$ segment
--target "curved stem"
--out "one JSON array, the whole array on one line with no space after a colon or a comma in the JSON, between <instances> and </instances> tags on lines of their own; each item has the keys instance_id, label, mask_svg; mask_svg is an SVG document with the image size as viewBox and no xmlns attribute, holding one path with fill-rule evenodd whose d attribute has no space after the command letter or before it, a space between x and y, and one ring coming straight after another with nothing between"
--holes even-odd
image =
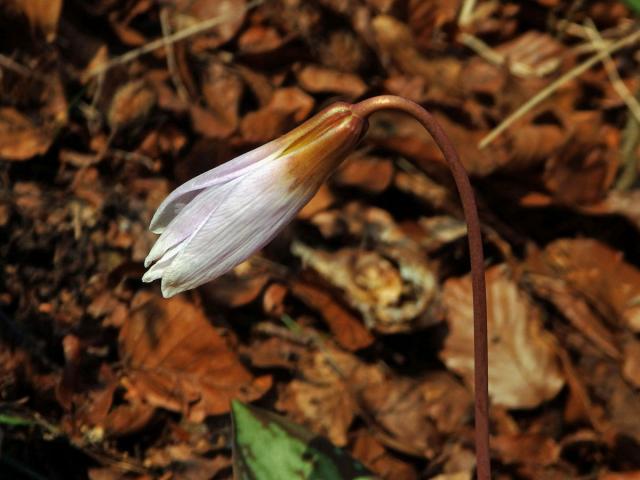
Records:
<instances>
[{"instance_id":1,"label":"curved stem","mask_svg":"<svg viewBox=\"0 0 640 480\"><path fill-rule=\"evenodd\" d=\"M467 174L452 143L433 116L418 104L400 97L389 95L383 95L365 100L352 106L352 110L355 114L365 118L377 111L390 109L405 112L416 118L430 134L442 152L449 166L458 190L468 228L468 241L470 256L472 284L474 329L475 420L475 442L478 480L487 480L491 479L489 443L488 379L487 314L483 251L479 219L474 194Z\"/></svg>"}]
</instances>

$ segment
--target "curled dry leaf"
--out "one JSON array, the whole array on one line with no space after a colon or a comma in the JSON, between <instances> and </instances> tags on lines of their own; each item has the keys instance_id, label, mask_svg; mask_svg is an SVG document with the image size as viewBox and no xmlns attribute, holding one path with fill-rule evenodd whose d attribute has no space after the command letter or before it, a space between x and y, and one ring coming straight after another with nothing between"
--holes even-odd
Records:
<instances>
[{"instance_id":1,"label":"curled dry leaf","mask_svg":"<svg viewBox=\"0 0 640 480\"><path fill-rule=\"evenodd\" d=\"M594 203L603 199L608 191L615 177L618 165L618 159L619 131L602 124L601 114L597 112L579 112L571 115L567 120L570 124L572 134L565 142L562 148L546 162L543 180L545 187L550 191L556 202L572 205L577 205Z\"/></svg>"},{"instance_id":2,"label":"curled dry leaf","mask_svg":"<svg viewBox=\"0 0 640 480\"><path fill-rule=\"evenodd\" d=\"M308 65L301 69L297 74L298 81L303 89L313 93L335 93L340 94L351 100L355 99L363 95L366 91L368 87L358 75L340 72L336 70L331 69L314 65Z\"/></svg>"},{"instance_id":3,"label":"curled dry leaf","mask_svg":"<svg viewBox=\"0 0 640 480\"><path fill-rule=\"evenodd\" d=\"M499 265L489 269L486 273L488 303L489 359L489 392L494 403L509 408L534 408L557 395L565 381L557 362L553 337L543 329L539 311L528 296L511 279L506 266ZM461 375L469 386L473 386L473 319L471 282L469 275L458 279L450 279L444 284L443 301L450 330L441 356L447 367Z\"/></svg>"},{"instance_id":4,"label":"curled dry leaf","mask_svg":"<svg viewBox=\"0 0 640 480\"><path fill-rule=\"evenodd\" d=\"M141 292L132 301L133 313L121 330L119 337L120 354L125 363L125 383L130 397L141 399L152 405L183 413L192 421L200 421L207 415L221 414L229 411L229 401L234 398L250 401L263 395L271 386L271 376L253 377L228 347L224 339L209 323L201 310L180 296L167 300L153 294Z\"/></svg>"},{"instance_id":5,"label":"curled dry leaf","mask_svg":"<svg viewBox=\"0 0 640 480\"><path fill-rule=\"evenodd\" d=\"M362 431L357 435L353 451L354 457L361 461L366 466L383 479L404 480L418 480L418 474L412 466L391 455L375 437L366 431Z\"/></svg>"},{"instance_id":6,"label":"curled dry leaf","mask_svg":"<svg viewBox=\"0 0 640 480\"><path fill-rule=\"evenodd\" d=\"M633 340L628 342L624 349L624 357L622 369L622 373L625 379L632 385L637 388L640 388L640 341L636 340Z\"/></svg>"},{"instance_id":7,"label":"curled dry leaf","mask_svg":"<svg viewBox=\"0 0 640 480\"><path fill-rule=\"evenodd\" d=\"M573 326L603 352L613 358L618 358L620 354L614 336L610 330L592 310L587 302L562 278L557 278L555 268L544 261L544 254L530 256L525 265L525 272L522 279L536 294L552 303L569 321Z\"/></svg>"},{"instance_id":8,"label":"curled dry leaf","mask_svg":"<svg viewBox=\"0 0 640 480\"><path fill-rule=\"evenodd\" d=\"M332 177L332 182L340 186L353 187L369 192L378 194L387 189L391 183L393 179L394 168L392 162L386 159L373 156L356 153L348 157L344 163Z\"/></svg>"},{"instance_id":9,"label":"curled dry leaf","mask_svg":"<svg viewBox=\"0 0 640 480\"><path fill-rule=\"evenodd\" d=\"M58 25L58 22L63 2L62 0L23 0L17 3L21 7L29 22L32 28L40 30L44 34L47 41L51 42L55 39Z\"/></svg>"},{"instance_id":10,"label":"curled dry leaf","mask_svg":"<svg viewBox=\"0 0 640 480\"><path fill-rule=\"evenodd\" d=\"M259 296L269 280L270 276L266 269L251 262L247 261L242 263L235 268L232 272L202 286L201 290L206 297L212 299L217 303L232 308L249 304Z\"/></svg>"},{"instance_id":11,"label":"curled dry leaf","mask_svg":"<svg viewBox=\"0 0 640 480\"><path fill-rule=\"evenodd\" d=\"M432 374L421 379L394 376L381 365L366 364L354 356L325 345L322 349L308 353L301 361L299 366L302 378L287 385L278 402L278 407L287 411L298 421L307 423L318 433L325 434L337 445L345 445L347 430L358 412L363 412L363 418L372 420L371 426L378 427L376 437L384 444L408 454L433 457L442 445L443 435L458 431L466 420L471 406L471 398L466 389L447 373Z\"/></svg>"},{"instance_id":12,"label":"curled dry leaf","mask_svg":"<svg viewBox=\"0 0 640 480\"><path fill-rule=\"evenodd\" d=\"M611 326L625 326L636 332L640 332L640 270L625 261L622 252L617 251L596 240L588 239L560 239L548 245L535 267L538 272L544 267L543 273L561 278L572 290L576 292Z\"/></svg>"},{"instance_id":13,"label":"curled dry leaf","mask_svg":"<svg viewBox=\"0 0 640 480\"><path fill-rule=\"evenodd\" d=\"M299 281L295 281L291 286L293 294L299 298L305 303L311 307L318 310L329 327L337 343L347 350L353 351L368 347L373 343L374 338L371 334L353 314L332 297L330 293L318 287Z\"/></svg>"},{"instance_id":14,"label":"curled dry leaf","mask_svg":"<svg viewBox=\"0 0 640 480\"><path fill-rule=\"evenodd\" d=\"M118 131L124 127L133 125L146 119L151 110L155 106L156 100L156 95L153 89L143 80L137 80L126 84L119 88L114 95L108 110L107 118L109 125L113 131Z\"/></svg>"},{"instance_id":15,"label":"curled dry leaf","mask_svg":"<svg viewBox=\"0 0 640 480\"><path fill-rule=\"evenodd\" d=\"M245 20L246 0L222 0L218 1L202 0L179 0L176 4L176 12L171 19L175 31L193 27L201 23L215 18L220 19L220 23L212 28L207 30L205 34L198 35L190 39L190 50L196 54L201 54L208 50L215 49L233 38Z\"/></svg>"},{"instance_id":16,"label":"curled dry leaf","mask_svg":"<svg viewBox=\"0 0 640 480\"><path fill-rule=\"evenodd\" d=\"M560 446L551 438L541 434L515 434L509 435L505 434L496 436L491 439L491 447L498 452L502 462L509 464L531 464L543 466L551 465L557 462L559 458L561 450Z\"/></svg>"},{"instance_id":17,"label":"curled dry leaf","mask_svg":"<svg viewBox=\"0 0 640 480\"><path fill-rule=\"evenodd\" d=\"M295 125L303 121L311 112L315 103L314 99L297 87L286 87L275 91L266 106L244 116L241 122L241 133L246 142L254 144L264 143L278 136Z\"/></svg>"},{"instance_id":18,"label":"curled dry leaf","mask_svg":"<svg viewBox=\"0 0 640 480\"><path fill-rule=\"evenodd\" d=\"M418 122L404 114L393 112L379 112L370 119L369 137L374 143L414 160L428 171L433 169L433 162L444 164L441 152L433 141ZM455 145L464 166L470 175L485 176L509 163L509 158L503 149L481 150L476 147L478 143L485 134L480 130L471 130L467 127L452 121L436 112L435 116Z\"/></svg>"},{"instance_id":19,"label":"curled dry leaf","mask_svg":"<svg viewBox=\"0 0 640 480\"><path fill-rule=\"evenodd\" d=\"M405 236L387 212L373 207L360 212L356 203L346 209L344 219L336 218L337 222L344 221L351 234L372 242L373 246L369 249L347 247L334 252L315 249L299 242L292 243L292 252L330 283L344 292L346 301L363 315L367 327L386 333L407 331L430 322L430 310L434 308L438 287L434 270L416 244ZM320 228L330 229L328 214L317 220L324 223Z\"/></svg>"},{"instance_id":20,"label":"curled dry leaf","mask_svg":"<svg viewBox=\"0 0 640 480\"><path fill-rule=\"evenodd\" d=\"M0 159L17 161L29 159L37 155L45 153L49 148L52 142L52 134L37 126L27 117L11 107L0 108Z\"/></svg>"},{"instance_id":21,"label":"curled dry leaf","mask_svg":"<svg viewBox=\"0 0 640 480\"><path fill-rule=\"evenodd\" d=\"M302 377L287 384L277 403L277 408L289 412L295 422L303 422L311 427L315 432L327 436L336 446L344 446L347 442L347 432L356 415L358 408L355 394L368 384L381 382L385 379L383 373L375 366L363 364L354 356L336 349L326 349L309 352L301 361L299 366Z\"/></svg>"}]
</instances>

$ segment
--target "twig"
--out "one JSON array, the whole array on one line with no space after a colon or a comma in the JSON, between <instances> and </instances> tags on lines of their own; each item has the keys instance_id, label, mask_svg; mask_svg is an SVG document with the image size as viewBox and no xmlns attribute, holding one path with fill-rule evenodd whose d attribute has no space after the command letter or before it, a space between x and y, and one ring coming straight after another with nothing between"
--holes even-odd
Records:
<instances>
[{"instance_id":1,"label":"twig","mask_svg":"<svg viewBox=\"0 0 640 480\"><path fill-rule=\"evenodd\" d=\"M473 19L473 12L475 8L476 0L464 0L464 1L461 7L458 19L458 23L461 27L465 27L472 23Z\"/></svg>"},{"instance_id":2,"label":"twig","mask_svg":"<svg viewBox=\"0 0 640 480\"><path fill-rule=\"evenodd\" d=\"M640 142L640 121L634 116L629 116L623 132L623 138L621 148L622 162L623 164L622 171L616 182L615 188L618 190L626 190L632 186L637 178L639 161L637 153L637 149ZM640 88L636 96L636 100L640 100Z\"/></svg>"},{"instance_id":3,"label":"twig","mask_svg":"<svg viewBox=\"0 0 640 480\"><path fill-rule=\"evenodd\" d=\"M26 67L16 62L12 59L4 55L0 54L0 66L12 71L20 75L28 77L32 75L32 71Z\"/></svg>"},{"instance_id":4,"label":"twig","mask_svg":"<svg viewBox=\"0 0 640 480\"><path fill-rule=\"evenodd\" d=\"M165 41L165 45L167 61L167 66L179 97L184 101L189 101L189 94L180 76L177 65L173 44L167 40L171 34L169 20L169 11L166 7L161 9L160 16L161 25L163 37Z\"/></svg>"},{"instance_id":5,"label":"twig","mask_svg":"<svg viewBox=\"0 0 640 480\"><path fill-rule=\"evenodd\" d=\"M640 121L640 104L627 87L620 76L618 70L609 53L607 52L603 62L613 88L616 92L626 104L629 110L636 120ZM589 18L586 23L588 24L587 32L591 40L596 46L598 50L602 51L606 48L602 38L595 25Z\"/></svg>"},{"instance_id":6,"label":"twig","mask_svg":"<svg viewBox=\"0 0 640 480\"><path fill-rule=\"evenodd\" d=\"M577 77L602 60L613 53L634 43L640 39L640 29L609 45L606 49L597 53L556 80L539 92L506 118L486 136L479 142L478 147L482 149L492 143L496 138L524 115L534 108L540 103L551 95L560 87L571 80Z\"/></svg>"},{"instance_id":7,"label":"twig","mask_svg":"<svg viewBox=\"0 0 640 480\"><path fill-rule=\"evenodd\" d=\"M466 33L461 33L461 39L462 43L488 62L497 66L501 66L508 62L509 71L514 75L522 77L542 77L547 75L556 69L560 62L558 58L552 58L545 61L542 64L535 68L525 63L516 61L510 63L507 55L500 53L488 45L479 38L473 35Z\"/></svg>"},{"instance_id":8,"label":"twig","mask_svg":"<svg viewBox=\"0 0 640 480\"><path fill-rule=\"evenodd\" d=\"M114 58L93 68L86 76L90 78L108 70L115 66L127 63L141 56L166 46L203 32L221 24L232 18L237 11L205 20L187 28L181 30L167 37L163 37L150 42L139 48L130 51L120 56ZM243 12L261 4L265 0L255 0L247 4Z\"/></svg>"}]
</instances>

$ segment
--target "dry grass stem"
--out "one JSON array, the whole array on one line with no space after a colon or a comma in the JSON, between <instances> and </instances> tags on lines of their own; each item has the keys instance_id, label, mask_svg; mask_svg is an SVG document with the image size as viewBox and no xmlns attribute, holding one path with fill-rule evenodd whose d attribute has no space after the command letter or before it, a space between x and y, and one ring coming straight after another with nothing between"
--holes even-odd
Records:
<instances>
[{"instance_id":1,"label":"dry grass stem","mask_svg":"<svg viewBox=\"0 0 640 480\"><path fill-rule=\"evenodd\" d=\"M178 31L167 37L163 37L150 42L139 48L130 51L124 54L97 66L88 73L88 78L95 76L107 71L115 66L127 63L141 56L166 46L204 32L229 20L237 13L237 11L233 14L223 15L202 21L190 27ZM245 11L253 8L261 4L264 0L255 0L246 4Z\"/></svg>"},{"instance_id":2,"label":"dry grass stem","mask_svg":"<svg viewBox=\"0 0 640 480\"><path fill-rule=\"evenodd\" d=\"M556 91L562 86L568 82L579 76L593 66L615 52L623 48L627 47L640 40L640 30L637 30L615 42L566 73L543 89L506 118L478 143L478 147L483 150L502 133L523 116L530 111Z\"/></svg>"}]
</instances>

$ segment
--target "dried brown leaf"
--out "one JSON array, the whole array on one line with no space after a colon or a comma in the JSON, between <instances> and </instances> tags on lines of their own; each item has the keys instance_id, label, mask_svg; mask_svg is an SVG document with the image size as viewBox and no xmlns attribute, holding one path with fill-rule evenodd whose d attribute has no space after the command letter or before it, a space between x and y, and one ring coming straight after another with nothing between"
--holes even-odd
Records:
<instances>
[{"instance_id":1,"label":"dried brown leaf","mask_svg":"<svg viewBox=\"0 0 640 480\"><path fill-rule=\"evenodd\" d=\"M152 108L155 106L157 98L154 90L143 80L136 80L128 83L122 86L117 90L112 99L107 116L108 123L112 130L116 131L128 126L141 122L146 119Z\"/></svg>"},{"instance_id":2,"label":"dried brown leaf","mask_svg":"<svg viewBox=\"0 0 640 480\"><path fill-rule=\"evenodd\" d=\"M397 480L417 480L418 476L413 466L396 458L386 451L383 445L376 440L374 436L363 431L357 436L353 450L353 455L382 479Z\"/></svg>"},{"instance_id":3,"label":"dried brown leaf","mask_svg":"<svg viewBox=\"0 0 640 480\"><path fill-rule=\"evenodd\" d=\"M624 261L623 253L615 250L596 240L588 239L560 239L548 245L541 259L546 265L546 274L562 278L574 291L578 292L603 319L613 326L625 326L636 332L640 332L640 270Z\"/></svg>"},{"instance_id":4,"label":"dried brown leaf","mask_svg":"<svg viewBox=\"0 0 640 480\"><path fill-rule=\"evenodd\" d=\"M291 285L292 293L312 308L318 310L329 327L337 343L347 350L353 351L365 348L373 343L374 337L364 327L358 318L337 302L329 292L308 283L296 281Z\"/></svg>"},{"instance_id":5,"label":"dried brown leaf","mask_svg":"<svg viewBox=\"0 0 640 480\"><path fill-rule=\"evenodd\" d=\"M121 356L125 360L126 384L131 398L139 398L152 405L184 413L191 421L200 421L207 415L214 415L228 412L230 399L237 398L248 402L264 394L271 386L271 376L254 378L242 365L223 339L209 323L201 310L181 297L164 300L152 294L141 292L132 301L133 313L120 332L119 341Z\"/></svg>"},{"instance_id":6,"label":"dried brown leaf","mask_svg":"<svg viewBox=\"0 0 640 480\"><path fill-rule=\"evenodd\" d=\"M44 154L49 148L53 140L52 136L45 130L37 126L26 116L11 107L0 108L0 159L17 161L29 159L37 155Z\"/></svg>"},{"instance_id":7,"label":"dried brown leaf","mask_svg":"<svg viewBox=\"0 0 640 480\"><path fill-rule=\"evenodd\" d=\"M539 311L530 299L515 283L510 277L506 265L491 267L486 273L488 302L489 358L489 390L493 403L510 408L534 408L557 395L565 381L557 362L553 338L543 329ZM447 367L461 375L469 386L473 386L473 321L470 276L449 280L444 285L443 299L450 330L441 355Z\"/></svg>"},{"instance_id":8,"label":"dried brown leaf","mask_svg":"<svg viewBox=\"0 0 640 480\"><path fill-rule=\"evenodd\" d=\"M241 121L241 132L246 142L254 144L264 143L280 135L305 119L311 112L315 103L314 99L296 87L285 87L275 91L268 104L259 110L246 114Z\"/></svg>"},{"instance_id":9,"label":"dried brown leaf","mask_svg":"<svg viewBox=\"0 0 640 480\"><path fill-rule=\"evenodd\" d=\"M391 161L383 158L359 154L357 153L348 157L332 178L332 182L340 186L353 187L372 193L380 193L387 189L391 183L393 178L394 168Z\"/></svg>"},{"instance_id":10,"label":"dried brown leaf","mask_svg":"<svg viewBox=\"0 0 640 480\"><path fill-rule=\"evenodd\" d=\"M44 34L47 41L51 42L55 39L60 15L62 8L63 0L22 0L19 4L27 17L32 28L38 29Z\"/></svg>"},{"instance_id":11,"label":"dried brown leaf","mask_svg":"<svg viewBox=\"0 0 640 480\"><path fill-rule=\"evenodd\" d=\"M313 93L335 93L340 94L349 99L353 100L363 95L366 91L368 87L358 75L340 72L335 70L314 65L307 65L297 73L297 78L300 85L303 89Z\"/></svg>"},{"instance_id":12,"label":"dried brown leaf","mask_svg":"<svg viewBox=\"0 0 640 480\"><path fill-rule=\"evenodd\" d=\"M526 433L528 434L500 435L491 438L491 446L498 454L502 462L506 464L532 464L542 466L547 466L555 464L559 458L561 450L560 446L551 438L541 434Z\"/></svg>"}]
</instances>

